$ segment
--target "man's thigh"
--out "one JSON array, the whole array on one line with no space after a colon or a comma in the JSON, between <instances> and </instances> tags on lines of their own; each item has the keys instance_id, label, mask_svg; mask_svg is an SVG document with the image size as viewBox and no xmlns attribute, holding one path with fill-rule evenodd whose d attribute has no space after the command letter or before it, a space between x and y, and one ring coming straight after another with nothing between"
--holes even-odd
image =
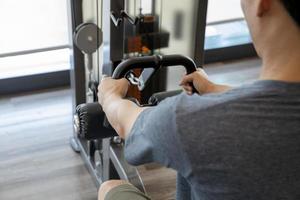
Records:
<instances>
[{"instance_id":1,"label":"man's thigh","mask_svg":"<svg viewBox=\"0 0 300 200\"><path fill-rule=\"evenodd\" d=\"M110 181L106 183L100 189L99 193L106 193L104 194L99 194L99 196L104 195L104 200L152 200L148 196L132 185L124 181ZM99 198L100 200L103 198Z\"/></svg>"}]
</instances>

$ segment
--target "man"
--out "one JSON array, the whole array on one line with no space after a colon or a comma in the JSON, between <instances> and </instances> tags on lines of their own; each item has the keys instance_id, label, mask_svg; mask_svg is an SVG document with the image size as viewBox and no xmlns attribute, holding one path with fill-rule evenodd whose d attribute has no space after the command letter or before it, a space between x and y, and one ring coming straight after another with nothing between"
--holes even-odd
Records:
<instances>
[{"instance_id":1,"label":"man","mask_svg":"<svg viewBox=\"0 0 300 200\"><path fill-rule=\"evenodd\" d=\"M127 81L123 79L119 80L106 79L102 81L99 87L99 96L100 102L111 124L121 137L125 139L125 155L129 163L137 165L153 162L157 162L178 171L177 199L226 200L293 200L300 199L300 23L299 4L297 0L242 0L242 5L246 20L249 26L255 47L263 62L259 80L252 84L233 89L227 86L216 85L209 81L204 72L200 71L184 77L181 83L187 94L169 98L153 108L140 108L130 101L124 100L128 87ZM151 199L131 185L123 181L110 181L103 184L99 192L99 199L109 200L114 199ZM190 85L191 81L201 95L192 94Z\"/></svg>"}]
</instances>

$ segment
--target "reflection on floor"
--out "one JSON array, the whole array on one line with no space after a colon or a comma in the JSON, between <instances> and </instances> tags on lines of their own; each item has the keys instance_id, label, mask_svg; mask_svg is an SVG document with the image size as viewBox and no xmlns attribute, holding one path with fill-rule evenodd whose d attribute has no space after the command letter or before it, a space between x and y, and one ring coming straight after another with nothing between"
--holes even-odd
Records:
<instances>
[{"instance_id":1,"label":"reflection on floor","mask_svg":"<svg viewBox=\"0 0 300 200\"><path fill-rule=\"evenodd\" d=\"M1 98L0 105L0 199L7 200L13 200L17 199L28 200L39 200L43 199L52 200L64 199L65 200L95 200L97 197L97 191L90 176L85 168L80 156L71 150L68 140L72 133L72 105L70 91L69 89L61 89L54 91L49 91L32 94ZM221 83L228 82L234 85L254 80L257 76L260 62L257 58L233 63L226 63L214 64L206 68L208 73L214 81ZM158 200L167 199L174 199L176 174L174 171L153 165L139 167L148 192L153 198Z\"/></svg>"}]
</instances>

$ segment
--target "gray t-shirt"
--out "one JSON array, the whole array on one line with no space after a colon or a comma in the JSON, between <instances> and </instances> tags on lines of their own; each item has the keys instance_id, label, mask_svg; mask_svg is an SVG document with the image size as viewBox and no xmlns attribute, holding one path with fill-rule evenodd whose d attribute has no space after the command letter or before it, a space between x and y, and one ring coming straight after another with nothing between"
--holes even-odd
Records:
<instances>
[{"instance_id":1,"label":"gray t-shirt","mask_svg":"<svg viewBox=\"0 0 300 200\"><path fill-rule=\"evenodd\" d=\"M157 106L143 111L137 119L131 132L125 143L125 154L127 161L133 165L138 165L152 162L156 162L177 170L179 175L185 179L192 193L193 199L206 200L300 200L300 83L289 83L274 81L257 81L255 83L234 89L225 93L204 95L196 95L190 96L183 94L165 100Z\"/></svg>"}]
</instances>

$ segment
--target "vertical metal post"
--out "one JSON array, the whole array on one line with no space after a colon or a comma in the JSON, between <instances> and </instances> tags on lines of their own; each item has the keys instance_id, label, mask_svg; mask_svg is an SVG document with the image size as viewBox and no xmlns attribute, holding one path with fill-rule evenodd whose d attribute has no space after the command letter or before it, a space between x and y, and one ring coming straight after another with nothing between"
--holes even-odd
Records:
<instances>
[{"instance_id":1,"label":"vertical metal post","mask_svg":"<svg viewBox=\"0 0 300 200\"><path fill-rule=\"evenodd\" d=\"M194 55L193 55L195 63L196 63L198 67L202 66L204 63L204 48L205 36L206 24L207 12L208 0L198 0L198 4L196 8L197 10L195 18L195 26L196 24L195 33L195 40Z\"/></svg>"},{"instance_id":2,"label":"vertical metal post","mask_svg":"<svg viewBox=\"0 0 300 200\"><path fill-rule=\"evenodd\" d=\"M124 22L119 25L121 26L116 27L110 19L111 24L110 28L111 40L111 60L114 61L120 61L123 59L124 51ZM125 1L123 0L111 0L111 11L112 11L118 15L120 14L121 10L124 10L125 8Z\"/></svg>"},{"instance_id":3,"label":"vertical metal post","mask_svg":"<svg viewBox=\"0 0 300 200\"><path fill-rule=\"evenodd\" d=\"M81 52L73 43L73 34L79 24L82 23L82 0L69 0L67 1L69 28L69 40L71 48L70 59L71 64L70 71L70 77L72 96L72 105L73 113L75 113L76 106L86 102L85 76L84 60L84 56ZM70 139L70 144L74 151L80 152L80 147L78 141L77 134L74 129L73 135Z\"/></svg>"},{"instance_id":4,"label":"vertical metal post","mask_svg":"<svg viewBox=\"0 0 300 200\"><path fill-rule=\"evenodd\" d=\"M70 76L72 92L73 105L73 109L75 109L77 105L81 104L86 102L85 75L85 71L84 67L85 65L84 60L84 56L78 48L74 45L73 44L73 34L75 31L77 26L82 23L83 19L82 18L82 0L68 0L68 6L69 28L69 37L71 48L71 63Z\"/></svg>"},{"instance_id":5,"label":"vertical metal post","mask_svg":"<svg viewBox=\"0 0 300 200\"><path fill-rule=\"evenodd\" d=\"M152 15L155 15L156 11L155 12L156 6L156 0L152 0L152 9L151 7L152 13L151 11Z\"/></svg>"},{"instance_id":6,"label":"vertical metal post","mask_svg":"<svg viewBox=\"0 0 300 200\"><path fill-rule=\"evenodd\" d=\"M114 25L110 17L111 10L112 11L118 16L120 15L120 11L125 9L125 0L103 0L103 13L103 42L104 46L103 51L103 64L102 73L105 74L111 75L116 64L117 62L117 64L123 59L124 51L124 24L123 22L117 27Z\"/></svg>"},{"instance_id":7,"label":"vertical metal post","mask_svg":"<svg viewBox=\"0 0 300 200\"><path fill-rule=\"evenodd\" d=\"M109 180L110 178L110 172L111 168L110 163L110 147L111 139L109 138L107 138L102 140L102 161L103 163L102 168L103 182Z\"/></svg>"}]
</instances>

